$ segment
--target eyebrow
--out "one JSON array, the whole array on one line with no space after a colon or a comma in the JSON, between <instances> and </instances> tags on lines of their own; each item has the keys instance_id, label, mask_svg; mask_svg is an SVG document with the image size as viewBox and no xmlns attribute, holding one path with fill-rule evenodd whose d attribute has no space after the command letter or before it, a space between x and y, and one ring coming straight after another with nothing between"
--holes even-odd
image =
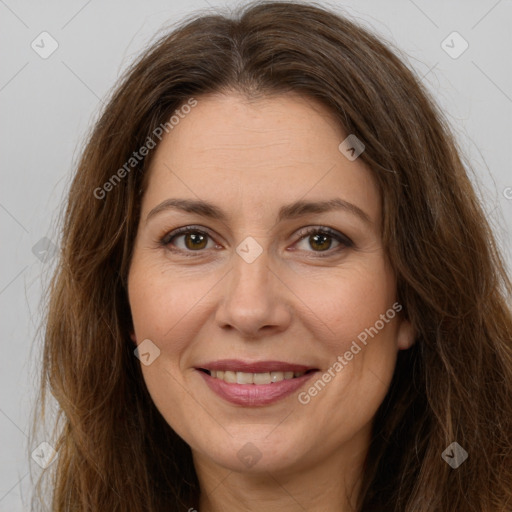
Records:
<instances>
[{"instance_id":1,"label":"eyebrow","mask_svg":"<svg viewBox=\"0 0 512 512\"><path fill-rule=\"evenodd\" d=\"M352 214L358 217L366 223L371 224L371 220L367 213L357 206L339 198L334 198L326 201L308 201L300 200L280 208L277 218L277 222L281 222L284 220L299 218L308 214L317 214L335 210L341 210ZM146 223L153 217L161 212L173 209L195 214L220 221L226 223L228 218L225 212L217 206L204 200L187 199L169 198L152 209L148 214L146 218Z\"/></svg>"}]
</instances>

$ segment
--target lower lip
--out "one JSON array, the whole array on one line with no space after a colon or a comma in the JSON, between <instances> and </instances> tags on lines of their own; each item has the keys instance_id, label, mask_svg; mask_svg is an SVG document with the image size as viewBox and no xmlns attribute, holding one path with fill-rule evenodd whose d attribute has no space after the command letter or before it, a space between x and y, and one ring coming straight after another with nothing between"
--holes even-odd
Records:
<instances>
[{"instance_id":1,"label":"lower lip","mask_svg":"<svg viewBox=\"0 0 512 512\"><path fill-rule=\"evenodd\" d=\"M228 383L221 379L214 378L202 371L197 370L202 376L209 388L222 398L233 404L244 406L261 406L274 403L282 399L296 391L317 372L314 371L297 378L283 380L275 383L258 385L250 384L246 384Z\"/></svg>"}]
</instances>

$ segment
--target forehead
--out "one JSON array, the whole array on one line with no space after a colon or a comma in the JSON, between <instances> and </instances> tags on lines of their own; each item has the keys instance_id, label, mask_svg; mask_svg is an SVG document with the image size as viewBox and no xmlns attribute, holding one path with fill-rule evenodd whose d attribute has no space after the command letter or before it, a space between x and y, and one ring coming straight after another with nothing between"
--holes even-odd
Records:
<instances>
[{"instance_id":1,"label":"forehead","mask_svg":"<svg viewBox=\"0 0 512 512\"><path fill-rule=\"evenodd\" d=\"M372 221L380 216L378 192L370 171L360 159L349 161L337 147L347 136L329 110L315 100L294 94L285 94L251 101L238 94L217 94L197 97L197 104L162 138L149 168L148 185L143 204L143 211L170 197L200 198L215 203L241 208L268 208L275 204L276 208L299 199L322 200L338 197L355 203L367 212Z\"/></svg>"}]
</instances>

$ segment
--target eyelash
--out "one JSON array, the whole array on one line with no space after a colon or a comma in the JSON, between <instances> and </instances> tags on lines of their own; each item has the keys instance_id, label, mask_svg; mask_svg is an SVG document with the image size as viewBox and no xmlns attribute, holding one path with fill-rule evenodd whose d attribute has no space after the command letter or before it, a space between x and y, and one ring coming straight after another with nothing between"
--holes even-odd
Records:
<instances>
[{"instance_id":1,"label":"eyelash","mask_svg":"<svg viewBox=\"0 0 512 512\"><path fill-rule=\"evenodd\" d=\"M300 238L296 243L300 242L307 237L316 234L326 235L340 243L340 247L333 249L329 249L326 251L311 251L318 254L314 257L328 257L354 245L352 241L344 235L328 227L321 226L315 227L305 228L299 231ZM173 239L185 234L194 233L204 235L213 239L213 237L206 231L195 226L186 226L167 233L159 239L159 245L167 248ZM195 251L172 248L171 251L181 253L188 257L195 257L197 253L204 252L205 249L199 249Z\"/></svg>"}]
</instances>

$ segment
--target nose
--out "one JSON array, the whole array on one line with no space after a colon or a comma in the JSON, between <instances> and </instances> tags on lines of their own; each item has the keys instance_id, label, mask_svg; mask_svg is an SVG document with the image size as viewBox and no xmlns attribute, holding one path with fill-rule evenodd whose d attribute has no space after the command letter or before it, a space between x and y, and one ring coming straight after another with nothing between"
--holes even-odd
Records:
<instances>
[{"instance_id":1,"label":"nose","mask_svg":"<svg viewBox=\"0 0 512 512\"><path fill-rule=\"evenodd\" d=\"M256 339L286 330L290 323L292 316L291 291L286 285L278 271L274 270L266 249L252 262L247 261L236 252L233 256L232 268L222 281L223 285L222 291L223 297L216 311L216 324L225 330L235 330L246 339Z\"/></svg>"}]
</instances>

